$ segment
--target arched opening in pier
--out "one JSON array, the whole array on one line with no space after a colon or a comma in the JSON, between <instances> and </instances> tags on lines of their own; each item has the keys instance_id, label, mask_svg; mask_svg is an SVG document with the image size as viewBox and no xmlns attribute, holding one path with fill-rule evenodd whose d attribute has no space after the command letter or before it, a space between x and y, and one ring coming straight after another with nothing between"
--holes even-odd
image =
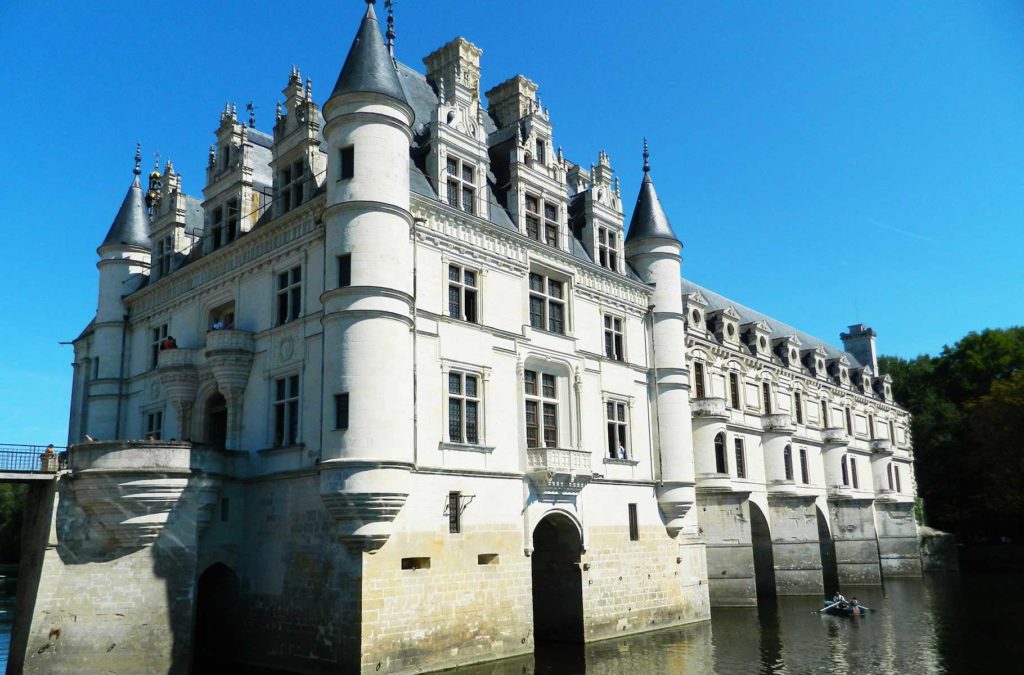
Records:
<instances>
[{"instance_id":1,"label":"arched opening in pier","mask_svg":"<svg viewBox=\"0 0 1024 675\"><path fill-rule=\"evenodd\" d=\"M581 534L575 523L565 514L553 513L543 518L536 527L533 534L534 549L531 560L534 625L534 634L536 642L559 642L582 643L584 639L582 580L580 567L582 544Z\"/></svg>"},{"instance_id":2,"label":"arched opening in pier","mask_svg":"<svg viewBox=\"0 0 1024 675\"><path fill-rule=\"evenodd\" d=\"M207 569L199 578L197 584L193 650L193 673L207 673L226 672L225 666L238 660L236 627L238 620L239 582L237 575L229 567L217 562Z\"/></svg>"},{"instance_id":3,"label":"arched opening in pier","mask_svg":"<svg viewBox=\"0 0 1024 675\"><path fill-rule=\"evenodd\" d=\"M776 589L774 571L774 559L771 534L767 519L760 507L752 501L748 504L750 509L751 538L754 566L756 590L758 597L770 597L776 595Z\"/></svg>"},{"instance_id":4,"label":"arched opening in pier","mask_svg":"<svg viewBox=\"0 0 1024 675\"><path fill-rule=\"evenodd\" d=\"M206 444L219 448L224 448L226 444L227 426L227 403L225 397L219 392L215 392L206 400L204 420L204 440Z\"/></svg>"},{"instance_id":5,"label":"arched opening in pier","mask_svg":"<svg viewBox=\"0 0 1024 675\"><path fill-rule=\"evenodd\" d=\"M826 596L831 597L839 588L839 582L835 543L829 529L828 519L819 506L815 506L822 569L823 585Z\"/></svg>"}]
</instances>

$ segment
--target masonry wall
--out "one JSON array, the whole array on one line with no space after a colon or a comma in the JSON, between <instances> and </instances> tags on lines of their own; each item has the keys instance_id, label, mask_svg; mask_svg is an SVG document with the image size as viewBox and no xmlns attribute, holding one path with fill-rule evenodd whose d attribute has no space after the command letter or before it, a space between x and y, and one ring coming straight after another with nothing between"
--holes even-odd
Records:
<instances>
[{"instance_id":1,"label":"masonry wall","mask_svg":"<svg viewBox=\"0 0 1024 675\"><path fill-rule=\"evenodd\" d=\"M840 584L881 584L881 576L878 543L875 530L873 502L868 500L848 500L829 503L833 540L835 545L837 570Z\"/></svg>"},{"instance_id":2,"label":"masonry wall","mask_svg":"<svg viewBox=\"0 0 1024 675\"><path fill-rule=\"evenodd\" d=\"M776 590L779 595L802 594L821 594L823 589L820 552L814 498L784 498L774 497L769 500L769 520L771 528Z\"/></svg>"},{"instance_id":3,"label":"masonry wall","mask_svg":"<svg viewBox=\"0 0 1024 675\"><path fill-rule=\"evenodd\" d=\"M876 525L878 533L878 545L883 577L888 576L921 576L921 561L914 507L912 502L900 503L876 503Z\"/></svg>"},{"instance_id":4,"label":"masonry wall","mask_svg":"<svg viewBox=\"0 0 1024 675\"><path fill-rule=\"evenodd\" d=\"M706 545L709 590L711 605L717 607L756 606L757 598L749 508L745 493L703 493L698 496L698 513Z\"/></svg>"}]
</instances>

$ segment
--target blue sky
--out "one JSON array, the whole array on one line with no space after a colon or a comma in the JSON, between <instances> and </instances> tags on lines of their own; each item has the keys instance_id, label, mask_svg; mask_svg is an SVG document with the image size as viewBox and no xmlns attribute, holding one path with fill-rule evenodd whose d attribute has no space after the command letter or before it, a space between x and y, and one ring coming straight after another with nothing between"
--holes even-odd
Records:
<instances>
[{"instance_id":1,"label":"blue sky","mask_svg":"<svg viewBox=\"0 0 1024 675\"><path fill-rule=\"evenodd\" d=\"M398 59L422 69L421 57L459 34L483 48L483 91L519 72L536 81L555 126L555 140L576 163L589 164L603 148L609 153L631 212L640 177L641 138L651 138L653 174L659 194L685 247L684 276L829 341L856 320L876 328L881 352L909 357L936 352L971 330L1022 324L1024 217L1024 4L1012 2L772 2L500 2L446 3L397 1ZM3 217L8 317L0 326L0 443L65 442L72 350L57 343L73 339L95 313L96 252L130 181L134 143L142 141L148 171L155 150L172 157L189 193L200 194L207 148L225 101L256 102L258 127L268 130L292 63L313 79L315 97L321 104L333 85L365 5L359 0L287 3L258 0L151 4L122 1L95 3L7 0L0 5L0 70L8 102L0 108L0 201Z\"/></svg>"}]
</instances>

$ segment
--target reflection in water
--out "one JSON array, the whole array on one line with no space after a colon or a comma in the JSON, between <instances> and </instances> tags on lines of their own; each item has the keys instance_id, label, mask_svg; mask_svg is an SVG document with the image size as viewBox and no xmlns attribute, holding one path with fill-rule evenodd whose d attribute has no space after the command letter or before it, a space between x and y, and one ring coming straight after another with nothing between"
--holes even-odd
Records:
<instances>
[{"instance_id":1,"label":"reflection in water","mask_svg":"<svg viewBox=\"0 0 1024 675\"><path fill-rule=\"evenodd\" d=\"M770 598L757 609L727 608L713 610L711 622L585 645L539 645L537 654L458 670L459 675L569 675L580 673L595 675L702 674L795 673L907 675L1005 672L1008 664L1024 660L1023 619L1013 611L1024 598L1019 577L992 575L889 580L884 587L844 587L844 592L877 611L862 617L837 617L819 613L820 600L814 596Z\"/></svg>"}]
</instances>

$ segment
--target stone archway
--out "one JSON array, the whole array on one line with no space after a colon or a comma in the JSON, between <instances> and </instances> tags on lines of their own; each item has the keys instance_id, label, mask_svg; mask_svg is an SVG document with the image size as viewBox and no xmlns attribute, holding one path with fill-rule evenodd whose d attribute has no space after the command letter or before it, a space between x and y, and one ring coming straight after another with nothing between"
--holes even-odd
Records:
<instances>
[{"instance_id":1,"label":"stone archway","mask_svg":"<svg viewBox=\"0 0 1024 675\"><path fill-rule=\"evenodd\" d=\"M839 590L839 576L835 542L830 532L828 519L820 507L816 506L818 536L822 569L822 578L825 595L830 597Z\"/></svg>"},{"instance_id":2,"label":"stone archway","mask_svg":"<svg viewBox=\"0 0 1024 675\"><path fill-rule=\"evenodd\" d=\"M584 642L584 628L581 562L582 539L578 527L568 516L558 513L546 515L537 525L533 534L533 551L531 561L534 622L534 634L536 642L557 642L580 643Z\"/></svg>"},{"instance_id":3,"label":"stone archway","mask_svg":"<svg viewBox=\"0 0 1024 675\"><path fill-rule=\"evenodd\" d=\"M758 598L776 596L776 589L774 563L774 555L771 534L767 519L760 507L751 500L749 506L750 510L751 538L754 566L756 590Z\"/></svg>"},{"instance_id":4,"label":"stone archway","mask_svg":"<svg viewBox=\"0 0 1024 675\"><path fill-rule=\"evenodd\" d=\"M196 589L193 653L193 673L211 673L228 672L226 666L237 661L238 655L237 631L240 587L239 580L235 572L221 562L208 567L198 579Z\"/></svg>"},{"instance_id":5,"label":"stone archway","mask_svg":"<svg viewBox=\"0 0 1024 675\"><path fill-rule=\"evenodd\" d=\"M223 394L219 392L214 392L205 400L203 421L204 427L203 441L208 445L222 449L226 447L228 424L228 411L227 402Z\"/></svg>"}]
</instances>

